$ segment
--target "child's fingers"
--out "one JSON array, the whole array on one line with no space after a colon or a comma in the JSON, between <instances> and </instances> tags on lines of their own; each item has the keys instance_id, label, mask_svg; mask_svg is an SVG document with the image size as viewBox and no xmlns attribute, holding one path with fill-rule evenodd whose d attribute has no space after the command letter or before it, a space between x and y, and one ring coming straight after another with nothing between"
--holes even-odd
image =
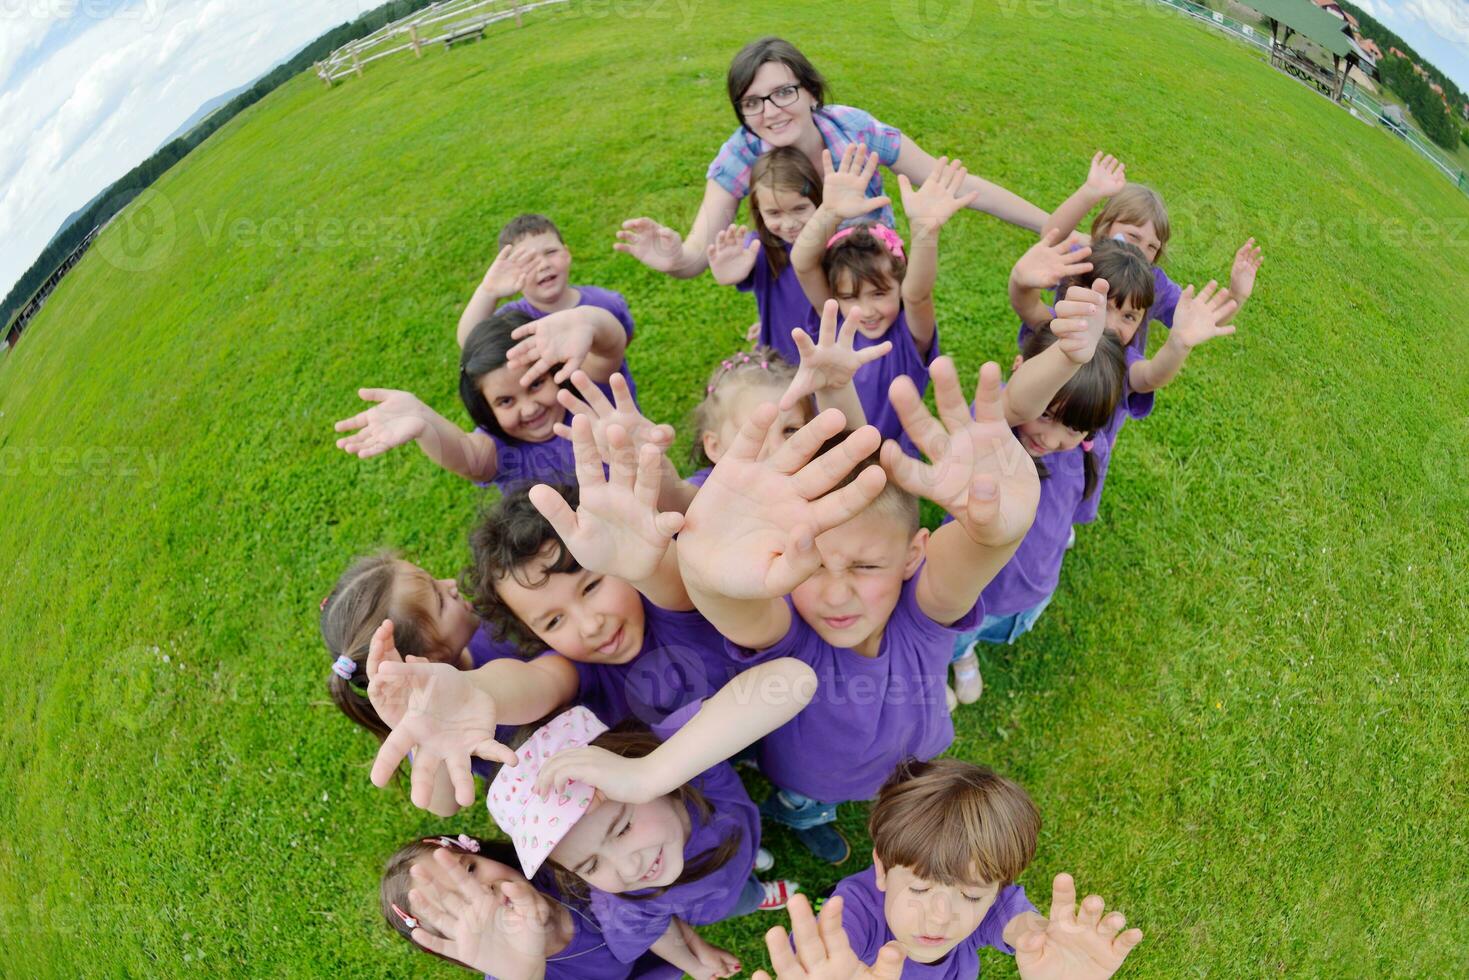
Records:
<instances>
[{"instance_id":1,"label":"child's fingers","mask_svg":"<svg viewBox=\"0 0 1469 980\"><path fill-rule=\"evenodd\" d=\"M842 922L842 900L840 896L834 896L832 900L824 905L817 919L818 928L828 959L842 959L852 954L850 943Z\"/></svg>"},{"instance_id":2,"label":"child's fingers","mask_svg":"<svg viewBox=\"0 0 1469 980\"><path fill-rule=\"evenodd\" d=\"M952 359L946 356L935 359L930 370L936 407L939 418L949 433L961 433L971 422L970 406L966 401Z\"/></svg>"},{"instance_id":3,"label":"child's fingers","mask_svg":"<svg viewBox=\"0 0 1469 980\"><path fill-rule=\"evenodd\" d=\"M438 774L444 758L436 751L426 750L421 745L411 765L411 801L421 809L428 809L433 797ZM456 786L455 795L458 799L458 791Z\"/></svg>"},{"instance_id":4,"label":"child's fingers","mask_svg":"<svg viewBox=\"0 0 1469 980\"><path fill-rule=\"evenodd\" d=\"M564 542L575 541L579 535L579 526L575 513L564 498L553 488L544 484L537 484L528 490L528 496L533 505L552 527L560 539Z\"/></svg>"},{"instance_id":5,"label":"child's fingers","mask_svg":"<svg viewBox=\"0 0 1469 980\"><path fill-rule=\"evenodd\" d=\"M612 402L608 407L619 411L632 413L637 411L627 380L619 371L610 376L609 385L613 394ZM607 404L606 398L591 380L589 376L583 371L572 377L575 384L575 377L584 378L587 385L601 397L602 404Z\"/></svg>"},{"instance_id":6,"label":"child's fingers","mask_svg":"<svg viewBox=\"0 0 1469 980\"><path fill-rule=\"evenodd\" d=\"M382 664L390 660L401 660L394 642L394 625L391 619L384 619L375 631L370 640L366 668L369 684L375 679Z\"/></svg>"},{"instance_id":7,"label":"child's fingers","mask_svg":"<svg viewBox=\"0 0 1469 980\"><path fill-rule=\"evenodd\" d=\"M895 939L886 943L879 951L877 959L869 973L870 980L900 980L904 967L906 956L901 946Z\"/></svg>"},{"instance_id":8,"label":"child's fingers","mask_svg":"<svg viewBox=\"0 0 1469 980\"><path fill-rule=\"evenodd\" d=\"M1126 921L1122 913L1114 911L1109 913L1102 919L1097 928L1099 933L1109 938L1113 937L1125 927Z\"/></svg>"},{"instance_id":9,"label":"child's fingers","mask_svg":"<svg viewBox=\"0 0 1469 980\"><path fill-rule=\"evenodd\" d=\"M628 440L626 450L635 468L634 472L633 491L635 500L642 506L656 515L656 509L661 483L661 468L662 452L655 446L649 444L635 449ZM623 440L628 438L618 425L611 428L620 434ZM613 441L609 432L609 440L620 455L620 447Z\"/></svg>"},{"instance_id":10,"label":"child's fingers","mask_svg":"<svg viewBox=\"0 0 1469 980\"><path fill-rule=\"evenodd\" d=\"M891 351L892 347L892 342L888 341L884 342L862 350L855 352L859 365L864 365L885 355Z\"/></svg>"},{"instance_id":11,"label":"child's fingers","mask_svg":"<svg viewBox=\"0 0 1469 980\"><path fill-rule=\"evenodd\" d=\"M868 212L880 209L891 205L891 198L886 195L875 197L867 198L864 203Z\"/></svg>"},{"instance_id":12,"label":"child's fingers","mask_svg":"<svg viewBox=\"0 0 1469 980\"><path fill-rule=\"evenodd\" d=\"M839 444L802 466L794 475L794 485L805 499L812 501L831 490L879 447L881 440L877 430L871 426L864 426L851 434Z\"/></svg>"},{"instance_id":13,"label":"child's fingers","mask_svg":"<svg viewBox=\"0 0 1469 980\"><path fill-rule=\"evenodd\" d=\"M374 761L370 776L372 783L379 787L384 787L389 783L414 744L413 738L402 729L398 728L392 731L380 747Z\"/></svg>"},{"instance_id":14,"label":"child's fingers","mask_svg":"<svg viewBox=\"0 0 1469 980\"><path fill-rule=\"evenodd\" d=\"M973 417L978 422L1003 422L1005 418L1003 395L998 364L991 361L981 366L973 407L974 411Z\"/></svg>"},{"instance_id":15,"label":"child's fingers","mask_svg":"<svg viewBox=\"0 0 1469 980\"><path fill-rule=\"evenodd\" d=\"M416 928L411 931L411 938L414 943L427 950L451 960L462 960L456 945L453 941L439 936L422 928Z\"/></svg>"},{"instance_id":16,"label":"child's fingers","mask_svg":"<svg viewBox=\"0 0 1469 980\"><path fill-rule=\"evenodd\" d=\"M1094 893L1086 897L1081 903L1077 921L1078 925L1085 929L1095 929L1098 925L1105 910L1105 904L1102 898Z\"/></svg>"},{"instance_id":17,"label":"child's fingers","mask_svg":"<svg viewBox=\"0 0 1469 980\"><path fill-rule=\"evenodd\" d=\"M1076 893L1074 880L1070 874L1063 872L1057 874L1053 880L1052 898L1049 917L1052 922L1067 926L1073 925L1076 920Z\"/></svg>"},{"instance_id":18,"label":"child's fingers","mask_svg":"<svg viewBox=\"0 0 1469 980\"><path fill-rule=\"evenodd\" d=\"M1096 312L1097 308L1096 303L1069 299L1059 300L1055 305L1055 311L1057 319L1085 319Z\"/></svg>"},{"instance_id":19,"label":"child's fingers","mask_svg":"<svg viewBox=\"0 0 1469 980\"><path fill-rule=\"evenodd\" d=\"M591 406L571 392L564 389L559 389L556 394L556 399L559 405L574 415L585 415L596 417L598 413L593 410ZM561 422L556 424L565 427Z\"/></svg>"},{"instance_id":20,"label":"child's fingers","mask_svg":"<svg viewBox=\"0 0 1469 980\"><path fill-rule=\"evenodd\" d=\"M814 501L811 510L815 525L814 533L821 533L849 520L864 510L882 492L887 480L886 473L880 465L868 465L860 472L854 481ZM807 573L807 577L820 563L820 556L813 548L814 563ZM805 578L791 584L792 588Z\"/></svg>"},{"instance_id":21,"label":"child's fingers","mask_svg":"<svg viewBox=\"0 0 1469 980\"><path fill-rule=\"evenodd\" d=\"M462 806L470 806L475 802L476 794L474 779L470 765L469 757L456 754L445 758L444 764L448 771L450 780L455 792L456 801Z\"/></svg>"},{"instance_id":22,"label":"child's fingers","mask_svg":"<svg viewBox=\"0 0 1469 980\"><path fill-rule=\"evenodd\" d=\"M347 419L341 420L334 424L334 431L341 432L352 430L359 429L368 424L369 420L369 416L372 410L366 410Z\"/></svg>"},{"instance_id":23,"label":"child's fingers","mask_svg":"<svg viewBox=\"0 0 1469 980\"><path fill-rule=\"evenodd\" d=\"M791 940L784 928L777 926L768 930L765 935L765 941L772 965L778 976L796 976L801 967L791 944ZM770 980L768 972L757 971L756 978L764 976L766 980Z\"/></svg>"},{"instance_id":24,"label":"child's fingers","mask_svg":"<svg viewBox=\"0 0 1469 980\"><path fill-rule=\"evenodd\" d=\"M805 467L817 454L826 440L842 431L845 426L845 418L839 409L829 409L822 412L801 428L772 455L768 462L783 474L793 474Z\"/></svg>"},{"instance_id":25,"label":"child's fingers","mask_svg":"<svg viewBox=\"0 0 1469 980\"><path fill-rule=\"evenodd\" d=\"M563 362L562 367L554 374L553 381L558 384L566 382L576 370L580 368L584 358L582 353L574 353Z\"/></svg>"},{"instance_id":26,"label":"child's fingers","mask_svg":"<svg viewBox=\"0 0 1469 980\"><path fill-rule=\"evenodd\" d=\"M780 398L779 407L781 411L788 411L796 407L802 400L813 393L814 387L810 370L802 367Z\"/></svg>"},{"instance_id":27,"label":"child's fingers","mask_svg":"<svg viewBox=\"0 0 1469 980\"><path fill-rule=\"evenodd\" d=\"M542 355L519 379L519 384L528 389L535 379L547 373L555 366L555 362L548 356Z\"/></svg>"},{"instance_id":28,"label":"child's fingers","mask_svg":"<svg viewBox=\"0 0 1469 980\"><path fill-rule=\"evenodd\" d=\"M572 443L576 476L579 487L585 490L606 484L610 479L615 480L616 464L614 464L614 477L604 476L603 459L594 435L590 417L583 415L577 415L572 418ZM629 476L631 468L623 466Z\"/></svg>"},{"instance_id":29,"label":"child's fingers","mask_svg":"<svg viewBox=\"0 0 1469 980\"><path fill-rule=\"evenodd\" d=\"M897 413L901 426L917 448L930 458L936 460L944 456L948 434L940 423L928 411L910 378L901 374L889 386L889 402Z\"/></svg>"},{"instance_id":30,"label":"child's fingers","mask_svg":"<svg viewBox=\"0 0 1469 980\"><path fill-rule=\"evenodd\" d=\"M1124 958L1143 940L1143 933L1140 929L1134 928L1121 933L1112 943L1112 951L1119 959Z\"/></svg>"},{"instance_id":31,"label":"child's fingers","mask_svg":"<svg viewBox=\"0 0 1469 980\"><path fill-rule=\"evenodd\" d=\"M739 460L751 461L755 460L767 434L778 414L775 404L762 402L740 427L726 455Z\"/></svg>"},{"instance_id":32,"label":"child's fingers","mask_svg":"<svg viewBox=\"0 0 1469 980\"><path fill-rule=\"evenodd\" d=\"M813 970L826 959L826 953L816 919L807 900L798 894L790 899L787 910L791 920L791 940L796 950L791 959L798 961L800 966L809 971ZM772 961L779 973L785 972L776 960L772 949ZM798 963L792 962L786 968L794 967ZM790 953L790 946L786 945L786 953ZM777 930L771 930L772 935Z\"/></svg>"},{"instance_id":33,"label":"child's fingers","mask_svg":"<svg viewBox=\"0 0 1469 980\"><path fill-rule=\"evenodd\" d=\"M469 754L473 757L503 764L512 767L518 764L518 758L514 750L490 737L476 745ZM469 802L473 802L472 794ZM473 785L471 780L471 794Z\"/></svg>"}]
</instances>

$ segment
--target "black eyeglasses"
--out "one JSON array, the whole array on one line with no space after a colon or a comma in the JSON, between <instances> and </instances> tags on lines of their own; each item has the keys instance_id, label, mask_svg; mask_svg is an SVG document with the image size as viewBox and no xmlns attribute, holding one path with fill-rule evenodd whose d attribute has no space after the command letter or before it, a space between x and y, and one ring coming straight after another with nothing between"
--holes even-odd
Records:
<instances>
[{"instance_id":1,"label":"black eyeglasses","mask_svg":"<svg viewBox=\"0 0 1469 980\"><path fill-rule=\"evenodd\" d=\"M797 100L800 88L799 84L793 84L780 87L764 97L746 97L741 99L738 104L741 114L746 117L751 117L759 115L763 112L766 101L779 108L783 108L792 104Z\"/></svg>"}]
</instances>

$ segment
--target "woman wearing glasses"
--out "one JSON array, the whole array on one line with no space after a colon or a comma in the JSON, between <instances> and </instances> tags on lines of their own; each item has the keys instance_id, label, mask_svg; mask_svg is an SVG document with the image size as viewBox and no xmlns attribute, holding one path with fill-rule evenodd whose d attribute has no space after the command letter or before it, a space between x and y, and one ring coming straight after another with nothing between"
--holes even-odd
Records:
<instances>
[{"instance_id":1,"label":"woman wearing glasses","mask_svg":"<svg viewBox=\"0 0 1469 980\"><path fill-rule=\"evenodd\" d=\"M623 222L615 248L635 257L649 267L682 279L697 276L708 266L707 249L716 234L734 220L740 199L748 193L751 167L761 154L776 147L793 146L806 154L820 174L823 148L839 161L846 146L862 141L892 172L907 176L914 185L920 185L933 170L936 160L896 128L881 123L860 108L825 104L825 79L796 47L779 38L766 37L746 45L733 59L727 77L729 97L742 126L727 140L709 167L704 198L688 237L682 239L677 232L644 216ZM964 190L981 192L972 207L1039 233L1047 214L1015 193L970 174ZM868 217L893 225L891 207L885 207ZM882 195L882 175L874 173L868 196Z\"/></svg>"}]
</instances>

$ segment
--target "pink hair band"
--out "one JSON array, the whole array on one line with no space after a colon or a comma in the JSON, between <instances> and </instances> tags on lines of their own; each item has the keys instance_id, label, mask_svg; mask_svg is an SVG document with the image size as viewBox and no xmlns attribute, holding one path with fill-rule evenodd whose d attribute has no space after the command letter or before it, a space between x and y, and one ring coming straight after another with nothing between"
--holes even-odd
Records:
<instances>
[{"instance_id":1,"label":"pink hair band","mask_svg":"<svg viewBox=\"0 0 1469 980\"><path fill-rule=\"evenodd\" d=\"M827 249L831 248L834 244L849 236L859 227L866 228L873 237L886 246L890 253L900 259L905 259L902 241L894 230L883 224L870 224L868 225L854 225L840 230L830 237L826 244Z\"/></svg>"}]
</instances>

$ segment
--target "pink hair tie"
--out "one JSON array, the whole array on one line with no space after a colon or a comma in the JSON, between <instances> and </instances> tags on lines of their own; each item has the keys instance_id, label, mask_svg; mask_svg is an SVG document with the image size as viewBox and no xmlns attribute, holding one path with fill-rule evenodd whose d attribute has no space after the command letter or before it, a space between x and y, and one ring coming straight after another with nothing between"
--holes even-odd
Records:
<instances>
[{"instance_id":1,"label":"pink hair tie","mask_svg":"<svg viewBox=\"0 0 1469 980\"><path fill-rule=\"evenodd\" d=\"M411 930L419 928L419 921L394 903L391 906L392 910L399 916L405 926Z\"/></svg>"},{"instance_id":2,"label":"pink hair tie","mask_svg":"<svg viewBox=\"0 0 1469 980\"><path fill-rule=\"evenodd\" d=\"M840 230L829 238L826 244L827 249L831 248L834 244L849 236L858 228L865 228L876 239L885 246L892 255L899 259L905 259L902 240L892 228L879 223L850 226Z\"/></svg>"},{"instance_id":3,"label":"pink hair tie","mask_svg":"<svg viewBox=\"0 0 1469 980\"><path fill-rule=\"evenodd\" d=\"M1083 440L1080 444L1083 451L1088 453L1092 451L1094 443L1094 440L1087 439L1089 440Z\"/></svg>"}]
</instances>

